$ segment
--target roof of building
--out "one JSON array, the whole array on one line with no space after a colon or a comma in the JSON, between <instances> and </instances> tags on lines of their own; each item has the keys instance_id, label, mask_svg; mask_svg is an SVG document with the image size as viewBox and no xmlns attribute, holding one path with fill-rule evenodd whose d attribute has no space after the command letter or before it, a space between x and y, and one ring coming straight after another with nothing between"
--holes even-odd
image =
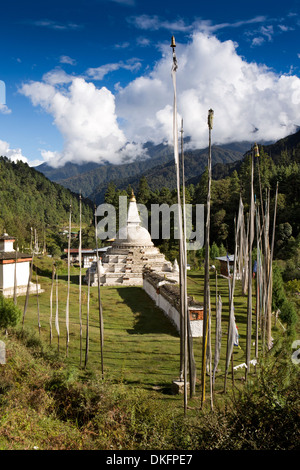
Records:
<instances>
[{"instance_id":1,"label":"roof of building","mask_svg":"<svg viewBox=\"0 0 300 470\"><path fill-rule=\"evenodd\" d=\"M216 257L215 259L222 261L228 262L226 261L228 261L227 256L224 256L220 257ZM234 261L234 255L228 255L229 261L232 262Z\"/></svg>"},{"instance_id":2,"label":"roof of building","mask_svg":"<svg viewBox=\"0 0 300 470\"><path fill-rule=\"evenodd\" d=\"M97 251L96 247L95 249L82 249L82 255L87 254L96 253ZM79 254L79 249L77 248L73 248L75 249L70 249L70 253L73 254ZM106 247L102 247L98 248L98 252L102 252L108 250L106 249L111 248L108 246ZM68 253L68 249L64 249L65 254L66 253Z\"/></svg>"},{"instance_id":3,"label":"roof of building","mask_svg":"<svg viewBox=\"0 0 300 470\"><path fill-rule=\"evenodd\" d=\"M15 240L15 237L10 236L6 233L3 233L2 237L1 235L0 237L0 241L5 240Z\"/></svg>"},{"instance_id":4,"label":"roof of building","mask_svg":"<svg viewBox=\"0 0 300 470\"><path fill-rule=\"evenodd\" d=\"M19 259L32 259L32 255L24 253L14 251L12 252L0 252L0 260L15 260L16 258Z\"/></svg>"}]
</instances>

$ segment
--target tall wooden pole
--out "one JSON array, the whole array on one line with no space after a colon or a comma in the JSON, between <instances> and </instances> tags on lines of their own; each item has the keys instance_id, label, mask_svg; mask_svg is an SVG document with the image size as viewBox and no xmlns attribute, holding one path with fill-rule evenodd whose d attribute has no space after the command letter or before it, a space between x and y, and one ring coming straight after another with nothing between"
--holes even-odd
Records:
<instances>
[{"instance_id":1,"label":"tall wooden pole","mask_svg":"<svg viewBox=\"0 0 300 470\"><path fill-rule=\"evenodd\" d=\"M71 235L71 221L72 211L71 204L70 204L69 224L69 228L68 249L68 273L67 290L67 294L66 315L66 354L68 357L69 345L69 308L70 288L70 255Z\"/></svg>"},{"instance_id":2,"label":"tall wooden pole","mask_svg":"<svg viewBox=\"0 0 300 470\"><path fill-rule=\"evenodd\" d=\"M184 285L183 289L184 303L184 346L185 368L185 384L187 384L187 370L189 364L190 388L190 397L192 398L195 392L196 373L196 369L193 351L193 340L191 332L190 323L188 304L187 287L187 261L186 234L186 226L185 195L185 179L184 162L183 139L183 120L182 118L181 133L181 146L182 168L182 188L183 200L182 204L183 212L183 256L184 260L183 265L184 270L183 281Z\"/></svg>"},{"instance_id":3,"label":"tall wooden pole","mask_svg":"<svg viewBox=\"0 0 300 470\"><path fill-rule=\"evenodd\" d=\"M259 211L256 205L256 241L257 247L256 270L256 307L255 311L256 315L255 340L255 354L256 362L258 359L258 349L259 329L260 307L260 285L261 273L260 266L261 262L260 249L260 232L259 215Z\"/></svg>"},{"instance_id":4,"label":"tall wooden pole","mask_svg":"<svg viewBox=\"0 0 300 470\"><path fill-rule=\"evenodd\" d=\"M245 379L247 379L250 367L251 353L251 346L252 324L252 249L254 234L254 191L253 187L254 173L254 168L253 149L251 152L251 174L250 203L249 226L249 240L248 263L248 288L247 311L247 315L246 354Z\"/></svg>"},{"instance_id":5,"label":"tall wooden pole","mask_svg":"<svg viewBox=\"0 0 300 470\"><path fill-rule=\"evenodd\" d=\"M58 353L59 351L59 343L60 337L59 320L59 313L58 296L58 271L56 268L56 310L55 321L55 325L58 337Z\"/></svg>"},{"instance_id":6,"label":"tall wooden pole","mask_svg":"<svg viewBox=\"0 0 300 470\"><path fill-rule=\"evenodd\" d=\"M210 213L211 191L211 132L213 125L213 116L214 112L211 108L208 113L209 144L208 161L208 179L207 202L206 230L205 249L205 267L204 290L203 330L202 357L202 405L205 400L205 387L206 367L207 345L210 309L210 303L209 268L209 259L210 237Z\"/></svg>"},{"instance_id":7,"label":"tall wooden pole","mask_svg":"<svg viewBox=\"0 0 300 470\"><path fill-rule=\"evenodd\" d=\"M263 304L264 317L263 319L262 346L263 356L265 352L266 333L268 321L269 312L268 289L269 280L270 272L269 270L270 266L270 253L269 236L270 214L269 212L270 208L270 192L269 189L266 193L265 215L264 224L264 281Z\"/></svg>"},{"instance_id":8,"label":"tall wooden pole","mask_svg":"<svg viewBox=\"0 0 300 470\"><path fill-rule=\"evenodd\" d=\"M41 333L40 315L39 300L38 277L38 268L36 265L36 287L37 305L38 321L39 337Z\"/></svg>"},{"instance_id":9,"label":"tall wooden pole","mask_svg":"<svg viewBox=\"0 0 300 470\"><path fill-rule=\"evenodd\" d=\"M102 379L104 378L104 362L103 353L104 333L103 318L103 314L101 298L100 279L100 263L98 249L98 240L97 221L96 208L95 210L95 229L96 253L97 267L98 289L98 300L99 316L100 338L101 359L101 363Z\"/></svg>"},{"instance_id":10,"label":"tall wooden pole","mask_svg":"<svg viewBox=\"0 0 300 470\"><path fill-rule=\"evenodd\" d=\"M179 265L180 281L181 315L182 319L181 323L180 339L181 343L180 347L180 351L182 355L180 359L180 375L184 380L184 413L186 416L187 404L187 390L186 367L186 352L185 347L186 341L185 336L186 314L185 301L184 282L185 262L184 255L182 219L182 208L180 194L180 180L179 163L178 140L177 108L176 83L176 72L178 68L177 60L175 51L176 45L174 36L172 36L171 42L171 46L173 53L173 57L172 74L174 93L173 116L173 133L174 153L177 187L178 220L179 230ZM183 372L181 368L181 367L183 367Z\"/></svg>"},{"instance_id":11,"label":"tall wooden pole","mask_svg":"<svg viewBox=\"0 0 300 470\"><path fill-rule=\"evenodd\" d=\"M86 341L85 360L85 368L86 368L88 360L89 346L89 311L90 293L90 270L88 270L88 287L87 306L87 311L86 336Z\"/></svg>"},{"instance_id":12,"label":"tall wooden pole","mask_svg":"<svg viewBox=\"0 0 300 470\"><path fill-rule=\"evenodd\" d=\"M52 331L52 326L53 308L53 292L55 273L55 264L53 264L52 271L52 278L50 294L50 317L49 321L50 327L50 346L52 343L53 334Z\"/></svg>"},{"instance_id":13,"label":"tall wooden pole","mask_svg":"<svg viewBox=\"0 0 300 470\"><path fill-rule=\"evenodd\" d=\"M232 379L234 384L233 369L233 354L232 356L234 341L234 336L236 332L235 318L234 313L234 295L236 278L237 264L238 232L240 224L239 225L240 220L242 207L240 206L239 216L237 225L235 222L235 240L234 263L233 270L232 283L229 276L228 278L229 296L229 319L228 324L227 343L226 356L225 373L224 388L224 392L226 392L227 381L227 377L229 366L230 360L232 365ZM228 269L228 277L229 275L229 267ZM227 265L229 266L229 261Z\"/></svg>"},{"instance_id":14,"label":"tall wooden pole","mask_svg":"<svg viewBox=\"0 0 300 470\"><path fill-rule=\"evenodd\" d=\"M218 297L218 293L217 272L217 268L215 271L215 312L216 310L215 317L215 346L214 365L213 372L212 383L214 386L215 379L215 375L218 362L219 354L219 347L220 319L219 310Z\"/></svg>"},{"instance_id":15,"label":"tall wooden pole","mask_svg":"<svg viewBox=\"0 0 300 470\"><path fill-rule=\"evenodd\" d=\"M278 197L278 183L277 181L275 200L274 214L273 225L272 239L271 246L270 260L269 269L269 276L267 288L268 311L267 322L267 345L268 349L271 349L272 345L271 330L271 316L272 294L272 268L274 249L275 232L276 222L277 203Z\"/></svg>"},{"instance_id":16,"label":"tall wooden pole","mask_svg":"<svg viewBox=\"0 0 300 470\"><path fill-rule=\"evenodd\" d=\"M182 175L182 191L183 205L182 203L183 211L183 272L183 291L184 325L184 385L185 407L187 403L187 380L188 358L188 348L187 325L187 316L188 312L187 299L187 271L186 266L187 262L186 243L186 236L185 217L184 213L185 201L185 184L184 177L185 179L184 170L184 166L183 143L183 121L182 119L181 134L181 139Z\"/></svg>"},{"instance_id":17,"label":"tall wooden pole","mask_svg":"<svg viewBox=\"0 0 300 470\"><path fill-rule=\"evenodd\" d=\"M17 305L17 260L18 246L16 246L15 257L14 275L14 304Z\"/></svg>"},{"instance_id":18,"label":"tall wooden pole","mask_svg":"<svg viewBox=\"0 0 300 470\"><path fill-rule=\"evenodd\" d=\"M80 192L79 200L80 218L79 239L79 311L80 331L80 367L82 364L82 207L81 194Z\"/></svg>"}]
</instances>

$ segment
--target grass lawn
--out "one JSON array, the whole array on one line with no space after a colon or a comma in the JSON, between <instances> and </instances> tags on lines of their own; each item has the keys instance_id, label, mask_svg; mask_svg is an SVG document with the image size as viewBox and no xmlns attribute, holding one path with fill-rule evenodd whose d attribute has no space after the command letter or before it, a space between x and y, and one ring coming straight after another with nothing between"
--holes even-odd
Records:
<instances>
[{"instance_id":1,"label":"grass lawn","mask_svg":"<svg viewBox=\"0 0 300 470\"><path fill-rule=\"evenodd\" d=\"M182 399L171 395L171 385L173 380L178 378L179 370L179 356L180 342L178 333L170 322L147 295L141 287L101 287L101 294L103 309L104 333L104 375L106 380L140 387L160 393L162 397L177 401ZM78 297L79 293L78 268L72 266L70 289L70 338L67 362L75 367L80 367L80 337ZM50 299L52 260L48 258L36 259L39 270L39 282L44 290L39 296L41 339L49 344L50 340ZM87 369L91 371L101 373L100 337L97 287L92 287L90 291L89 345ZM218 276L218 289L222 297L223 306L222 315L222 347L215 387L215 396L223 396L229 306L228 291L228 280ZM237 365L245 362L246 340L246 321L247 297L242 295L240 283L237 282L235 294L235 314L240 336L240 347L234 347L233 362ZM59 353L62 357L66 357L66 329L65 320L67 289L67 271L65 266L59 270L59 324L60 328ZM188 271L188 294L202 302L204 277L202 271ZM37 296L31 294L25 319L25 328L34 329L38 333ZM193 345L197 371L196 399L199 399L201 368L202 339L194 338ZM84 368L86 340L87 285L82 285L82 311L83 325L82 348L82 366ZM212 272L210 281L211 291L212 321L212 349L214 358L215 330L215 276ZM51 347L58 350L58 336L54 326L55 308L55 289L53 295L53 316L52 325L53 337ZM239 369L234 372L235 384L242 384L246 369ZM18 305L23 312L25 297L18 297ZM207 398L209 393L209 377L206 378ZM253 315L253 339L255 330L255 315ZM226 383L231 384L231 369ZM34 273L32 282L36 282ZM254 349L251 358L254 358Z\"/></svg>"}]
</instances>

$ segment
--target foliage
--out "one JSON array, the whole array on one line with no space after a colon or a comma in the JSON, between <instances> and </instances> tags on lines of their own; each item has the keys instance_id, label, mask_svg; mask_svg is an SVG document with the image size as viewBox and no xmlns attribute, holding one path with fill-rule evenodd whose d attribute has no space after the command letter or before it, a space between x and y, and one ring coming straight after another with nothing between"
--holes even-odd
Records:
<instances>
[{"instance_id":1,"label":"foliage","mask_svg":"<svg viewBox=\"0 0 300 470\"><path fill-rule=\"evenodd\" d=\"M300 280L300 268L299 270L300 264L300 234L298 234L297 238L290 244L289 251L287 255L286 256L286 264L285 268L283 272L283 277L284 281L289 281L294 279L299 280Z\"/></svg>"},{"instance_id":2,"label":"foliage","mask_svg":"<svg viewBox=\"0 0 300 470\"><path fill-rule=\"evenodd\" d=\"M275 311L279 310L280 314L279 315L281 320L285 323L288 328L288 333L292 333L295 325L296 325L298 318L295 307L294 302L287 297L285 285L283 281L282 274L282 269L275 263L273 267L272 280L272 310ZM295 284L295 282L292 283Z\"/></svg>"},{"instance_id":3,"label":"foliage","mask_svg":"<svg viewBox=\"0 0 300 470\"><path fill-rule=\"evenodd\" d=\"M261 366L256 380L250 382L241 389L229 394L211 411L205 407L201 410L190 408L187 416L183 418L183 410L175 407L168 396L162 396L142 389L138 386L132 387L100 380L97 374L79 370L60 361L37 342L30 340L30 333L11 333L7 340L8 362L0 371L0 445L3 450L29 449L52 450L280 450L296 450L299 446L299 371L290 359L289 344L274 348L274 352Z\"/></svg>"},{"instance_id":4,"label":"foliage","mask_svg":"<svg viewBox=\"0 0 300 470\"><path fill-rule=\"evenodd\" d=\"M21 317L21 310L16 306L12 300L4 298L1 294L0 296L0 328L5 329L9 327L15 327L18 323Z\"/></svg>"},{"instance_id":5,"label":"foliage","mask_svg":"<svg viewBox=\"0 0 300 470\"><path fill-rule=\"evenodd\" d=\"M270 205L270 223L272 224L274 214L275 194L277 182L279 186L275 235L275 249L274 256L283 259L289 259L289 265L286 273L289 279L297 278L299 274L299 243L300 197L299 193L300 181L299 159L298 144L300 133L290 137L294 147L288 148L288 144L279 152L280 146L275 144L276 152L273 156L273 147L266 147L260 146L260 157L254 159L254 188L257 204L265 206L266 191L270 191L271 198ZM224 178L218 164L219 178L212 180L211 193L211 220L210 237L211 245L214 243L219 246L223 245L225 252L233 253L234 247L234 221L237 214L239 198L243 199L245 216L248 212L250 200L250 189L251 153L247 152L242 161L228 172L224 171ZM155 176L155 181L150 173L144 173L140 179L136 178L135 182L137 201L147 205L149 217L148 226L151 230L150 217L152 204L177 204L176 184L174 178L166 178L169 171L174 171L174 165L172 161L164 167L164 171L169 170L166 174L157 166L151 170ZM197 170L192 166L193 171L199 171L202 167L202 173L196 178L192 178L186 185L186 202L194 205L203 203L206 208L208 170L206 166L201 166L203 161ZM122 191L118 189L115 182L109 182L104 201L114 204L118 211L118 197ZM174 251L178 250L176 242L171 240L167 243L160 239L156 245L164 247L166 255L174 259ZM187 165L191 164L191 154L186 153ZM289 256L293 250L296 256ZM195 214L193 220L195 224Z\"/></svg>"},{"instance_id":6,"label":"foliage","mask_svg":"<svg viewBox=\"0 0 300 470\"><path fill-rule=\"evenodd\" d=\"M62 244L57 233L59 229L68 227L70 203L72 207L72 224L79 223L79 196L56 183L51 182L41 173L30 167L26 163L19 161L15 163L4 157L0 157L0 232L5 231L17 238L19 248L23 250L30 245L31 227L36 229L39 241L43 242L45 236L51 254L58 254L62 249ZM90 201L82 200L82 219L84 224L89 224L93 216Z\"/></svg>"},{"instance_id":7,"label":"foliage","mask_svg":"<svg viewBox=\"0 0 300 470\"><path fill-rule=\"evenodd\" d=\"M285 290L280 267L276 264L273 266L272 281L272 310L274 311L281 308L286 298Z\"/></svg>"},{"instance_id":8,"label":"foliage","mask_svg":"<svg viewBox=\"0 0 300 470\"><path fill-rule=\"evenodd\" d=\"M280 316L281 320L285 322L289 329L296 324L298 318L294 304L290 300L286 299L285 299L282 304L280 310Z\"/></svg>"}]
</instances>

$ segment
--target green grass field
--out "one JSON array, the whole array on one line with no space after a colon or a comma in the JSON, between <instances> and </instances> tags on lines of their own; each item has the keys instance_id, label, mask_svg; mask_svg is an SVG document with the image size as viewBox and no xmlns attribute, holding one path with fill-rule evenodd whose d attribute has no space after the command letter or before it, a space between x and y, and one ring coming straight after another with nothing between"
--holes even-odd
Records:
<instances>
[{"instance_id":1,"label":"green grass field","mask_svg":"<svg viewBox=\"0 0 300 470\"><path fill-rule=\"evenodd\" d=\"M104 371L104 379L111 382L122 383L132 386L137 385L147 390L155 390L164 397L175 401L182 400L177 396L171 396L171 385L173 380L178 378L180 359L179 355L180 347L179 335L171 323L155 305L141 287L101 287L101 295L103 310L104 332L104 351L103 355ZM70 289L70 313L68 358L66 355L66 326L67 270L65 265L59 270L59 318L60 334L59 339L54 325L55 307L55 288L53 295L53 313L52 326L53 336L51 348L57 351L59 343L59 356L66 358L67 362L75 367L80 367L79 291L79 269L72 266ZM39 282L44 292L39 294L39 302L41 333L41 340L50 344L50 299L52 260L48 258L37 259ZM92 286L90 294L89 342L87 370L101 374L100 336L98 304L98 289ZM215 386L215 398L223 396L229 306L228 291L228 280L218 276L218 289L222 297L223 306L222 315L222 351ZM235 293L235 314L240 336L240 346L234 347L233 360L234 366L245 362L246 338L246 319L247 297L242 295L240 283L238 281ZM204 278L202 271L188 271L188 294L202 302ZM39 334L38 323L37 296L31 294L24 324L26 329L35 330ZM82 285L82 318L83 326L81 367L84 368L86 343L87 285ZM199 397L201 373L202 338L194 338L193 347L197 370L196 401ZM211 291L212 321L212 349L214 357L215 337L215 274L212 272L210 281ZM246 369L239 369L234 372L235 385L242 384ZM25 297L18 297L18 305L23 312ZM207 398L209 393L209 377L206 380ZM253 339L255 330L255 315L253 315ZM228 387L231 382L231 369L228 375ZM32 279L35 283L35 272ZM251 358L254 358L254 349ZM253 366L251 373L255 371Z\"/></svg>"}]
</instances>

